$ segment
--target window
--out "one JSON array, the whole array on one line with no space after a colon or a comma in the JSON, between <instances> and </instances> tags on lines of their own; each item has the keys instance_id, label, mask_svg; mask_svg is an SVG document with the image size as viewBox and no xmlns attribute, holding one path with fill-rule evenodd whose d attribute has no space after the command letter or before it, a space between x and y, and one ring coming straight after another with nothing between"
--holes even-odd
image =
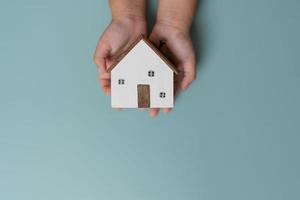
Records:
<instances>
[{"instance_id":1,"label":"window","mask_svg":"<svg viewBox=\"0 0 300 200\"><path fill-rule=\"evenodd\" d=\"M161 97L159 98L165 98L166 97L166 93L164 92L160 92L159 96Z\"/></svg>"},{"instance_id":2,"label":"window","mask_svg":"<svg viewBox=\"0 0 300 200\"><path fill-rule=\"evenodd\" d=\"M125 84L125 80L123 79L119 79L118 82L119 85L124 85Z\"/></svg>"},{"instance_id":3,"label":"window","mask_svg":"<svg viewBox=\"0 0 300 200\"><path fill-rule=\"evenodd\" d=\"M148 73L149 78L150 77L154 77L154 71L153 70L149 70Z\"/></svg>"}]
</instances>

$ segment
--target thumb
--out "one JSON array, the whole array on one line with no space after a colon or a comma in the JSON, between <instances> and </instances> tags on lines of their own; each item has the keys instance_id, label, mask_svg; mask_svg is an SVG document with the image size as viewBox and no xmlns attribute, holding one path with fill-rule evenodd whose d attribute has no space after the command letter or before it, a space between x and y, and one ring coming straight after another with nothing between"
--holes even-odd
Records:
<instances>
[{"instance_id":1,"label":"thumb","mask_svg":"<svg viewBox=\"0 0 300 200\"><path fill-rule=\"evenodd\" d=\"M110 51L110 48L106 45L102 43L100 41L96 48L94 55L94 63L97 65L98 69L99 75L102 75L106 73L107 71L106 59L109 55Z\"/></svg>"}]
</instances>

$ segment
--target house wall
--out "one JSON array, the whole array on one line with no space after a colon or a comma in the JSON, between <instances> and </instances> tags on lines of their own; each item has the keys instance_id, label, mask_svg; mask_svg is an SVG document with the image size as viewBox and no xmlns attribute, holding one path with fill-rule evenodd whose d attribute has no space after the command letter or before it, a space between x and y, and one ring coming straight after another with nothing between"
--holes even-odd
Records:
<instances>
[{"instance_id":1,"label":"house wall","mask_svg":"<svg viewBox=\"0 0 300 200\"><path fill-rule=\"evenodd\" d=\"M137 92L137 84L150 84L150 107L154 108L157 107L173 107L173 72L147 44L142 40L121 60L121 62L111 71L111 78L112 96L111 101L112 107L129 108L134 108L138 107ZM148 71L152 69L155 73L154 77L148 77ZM119 85L118 82L119 79L125 79L125 85ZM166 92L166 98L160 98L159 93L161 92Z\"/></svg>"}]
</instances>

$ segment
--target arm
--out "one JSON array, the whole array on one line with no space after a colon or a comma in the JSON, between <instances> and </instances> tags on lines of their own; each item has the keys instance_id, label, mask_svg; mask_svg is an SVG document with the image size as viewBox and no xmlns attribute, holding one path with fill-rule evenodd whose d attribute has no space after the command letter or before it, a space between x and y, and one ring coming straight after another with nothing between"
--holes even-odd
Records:
<instances>
[{"instance_id":1,"label":"arm","mask_svg":"<svg viewBox=\"0 0 300 200\"><path fill-rule=\"evenodd\" d=\"M145 20L145 0L110 0L110 6L112 14L112 19L114 20L121 21L125 18L136 20Z\"/></svg>"},{"instance_id":2,"label":"arm","mask_svg":"<svg viewBox=\"0 0 300 200\"><path fill-rule=\"evenodd\" d=\"M197 1L199 0L160 0L159 3L157 15L157 22L155 23L162 24L167 26L171 26L186 34L189 32L196 10L197 6Z\"/></svg>"}]
</instances>

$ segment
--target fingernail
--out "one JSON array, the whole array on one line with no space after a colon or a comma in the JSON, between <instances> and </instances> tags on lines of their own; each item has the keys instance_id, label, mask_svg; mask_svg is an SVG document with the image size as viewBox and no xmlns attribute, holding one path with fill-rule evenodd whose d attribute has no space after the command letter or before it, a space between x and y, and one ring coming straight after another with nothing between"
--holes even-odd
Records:
<instances>
[{"instance_id":1,"label":"fingernail","mask_svg":"<svg viewBox=\"0 0 300 200\"><path fill-rule=\"evenodd\" d=\"M157 117L156 116L156 114L152 113L150 113L150 116L153 118Z\"/></svg>"}]
</instances>

